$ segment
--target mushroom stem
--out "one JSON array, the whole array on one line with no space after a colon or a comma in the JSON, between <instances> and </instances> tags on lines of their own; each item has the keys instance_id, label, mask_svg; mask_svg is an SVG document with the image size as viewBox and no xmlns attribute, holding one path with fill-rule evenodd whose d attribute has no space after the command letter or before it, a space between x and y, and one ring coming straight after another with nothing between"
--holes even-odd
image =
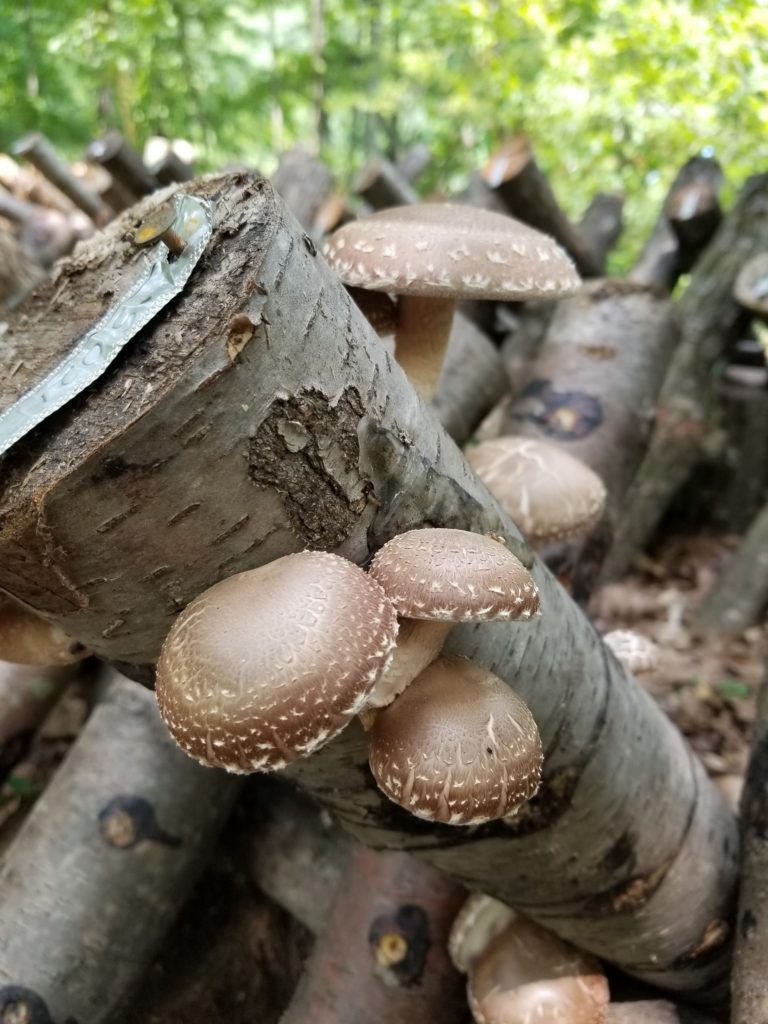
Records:
<instances>
[{"instance_id":1,"label":"mushroom stem","mask_svg":"<svg viewBox=\"0 0 768 1024\"><path fill-rule=\"evenodd\" d=\"M449 339L456 303L454 299L427 297L412 295L401 295L399 299L397 324L395 338L395 358L426 402L430 401L435 393Z\"/></svg>"},{"instance_id":2,"label":"mushroom stem","mask_svg":"<svg viewBox=\"0 0 768 1024\"><path fill-rule=\"evenodd\" d=\"M377 681L366 706L366 710L384 707L390 703L439 655L448 634L456 623L451 621L439 620L421 620L404 618L398 620L400 627L395 648L389 664Z\"/></svg>"}]
</instances>

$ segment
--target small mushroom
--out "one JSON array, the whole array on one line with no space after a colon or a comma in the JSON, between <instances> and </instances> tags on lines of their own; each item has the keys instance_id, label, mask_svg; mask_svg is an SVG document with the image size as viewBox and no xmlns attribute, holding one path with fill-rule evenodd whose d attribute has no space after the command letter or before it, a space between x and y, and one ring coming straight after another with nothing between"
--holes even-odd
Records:
<instances>
[{"instance_id":1,"label":"small mushroom","mask_svg":"<svg viewBox=\"0 0 768 1024\"><path fill-rule=\"evenodd\" d=\"M394 702L379 711L371 729L369 763L376 782L385 795L417 817L453 825L474 825L507 816L535 794L539 786L543 756L537 726L527 706L503 681L483 667L462 658L441 656L425 669Z\"/></svg>"},{"instance_id":2,"label":"small mushroom","mask_svg":"<svg viewBox=\"0 0 768 1024\"><path fill-rule=\"evenodd\" d=\"M516 524L535 545L584 534L599 521L605 506L606 490L599 476L583 463L556 446L539 440L521 437L506 437L482 442L467 451L466 458L478 476Z\"/></svg>"},{"instance_id":3,"label":"small mushroom","mask_svg":"<svg viewBox=\"0 0 768 1024\"><path fill-rule=\"evenodd\" d=\"M658 647L649 639L633 631L627 630L615 630L603 635L603 641L621 663L634 675L657 670L659 662L659 654Z\"/></svg>"},{"instance_id":4,"label":"small mushroom","mask_svg":"<svg viewBox=\"0 0 768 1024\"><path fill-rule=\"evenodd\" d=\"M394 699L438 654L448 633L456 622L492 620L526 620L539 613L539 595L535 582L526 568L502 543L488 536L461 530L442 528L423 528L397 535L380 549L373 558L369 573L382 587L401 619L401 629L392 661L376 686L369 703L372 708L384 706Z\"/></svg>"},{"instance_id":5,"label":"small mushroom","mask_svg":"<svg viewBox=\"0 0 768 1024\"><path fill-rule=\"evenodd\" d=\"M608 984L597 962L538 925L491 897L478 894L471 897L454 922L449 945L458 968L468 973L468 1000L477 1024L594 1024L604 1024L609 998Z\"/></svg>"},{"instance_id":6,"label":"small mushroom","mask_svg":"<svg viewBox=\"0 0 768 1024\"><path fill-rule=\"evenodd\" d=\"M0 595L0 660L22 665L51 666L64 665L80 661L90 653L83 645L69 636L59 627L43 618L9 597Z\"/></svg>"},{"instance_id":7,"label":"small mushroom","mask_svg":"<svg viewBox=\"0 0 768 1024\"><path fill-rule=\"evenodd\" d=\"M429 401L435 391L450 332L456 301L460 298L508 300L520 301L540 297L552 298L575 291L580 282L574 266L564 251L549 237L508 216L479 209L448 204L432 203L389 208L343 226L330 237L323 253L346 285L399 296L394 355L423 397Z\"/></svg>"},{"instance_id":8,"label":"small mushroom","mask_svg":"<svg viewBox=\"0 0 768 1024\"><path fill-rule=\"evenodd\" d=\"M277 769L308 755L336 736L363 707L394 646L397 632L396 614L377 582L353 563L333 554L307 551L285 556L259 568L230 577L199 595L178 617L163 646L157 667L156 693L161 714L178 745L199 761L235 772Z\"/></svg>"}]
</instances>

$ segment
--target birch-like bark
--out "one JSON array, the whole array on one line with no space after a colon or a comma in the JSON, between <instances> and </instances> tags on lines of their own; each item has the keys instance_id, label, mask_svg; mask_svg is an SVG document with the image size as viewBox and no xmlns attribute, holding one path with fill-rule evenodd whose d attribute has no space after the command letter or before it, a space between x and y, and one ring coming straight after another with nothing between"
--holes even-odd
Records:
<instances>
[{"instance_id":1,"label":"birch-like bark","mask_svg":"<svg viewBox=\"0 0 768 1024\"><path fill-rule=\"evenodd\" d=\"M460 881L509 901L565 937L641 976L706 998L716 991L725 974L736 862L736 824L680 734L644 692L606 652L593 628L531 552L474 475L268 183L248 176L221 176L182 186L216 201L215 232L185 294L155 319L96 385L7 456L1 469L0 584L105 657L139 664L153 661L177 611L214 581L305 547L335 551L363 564L384 541L406 529L431 524L497 533L529 564L540 589L543 615L533 623L486 623L456 627L447 647L486 665L519 691L537 718L546 754L542 793L511 823L497 822L471 829L436 826L415 819L382 797L368 772L366 735L356 723L318 754L287 772L333 810L344 826L369 845L414 851ZM33 300L28 319L13 321L2 358L9 364L21 344L38 354L37 372L58 355L41 349L53 337L65 348L125 284L137 258L123 238L133 219L126 214L63 266L51 288ZM30 369L5 377L9 387L28 387Z\"/></svg>"},{"instance_id":2,"label":"birch-like bark","mask_svg":"<svg viewBox=\"0 0 768 1024\"><path fill-rule=\"evenodd\" d=\"M764 1024L768 1019L768 978L766 974L766 963L768 959L768 662L767 670L759 691L750 758L741 803L741 823L744 845L732 985L732 1024Z\"/></svg>"},{"instance_id":3,"label":"birch-like bark","mask_svg":"<svg viewBox=\"0 0 768 1024\"><path fill-rule=\"evenodd\" d=\"M756 518L737 548L723 572L716 580L699 609L696 622L697 627L702 630L712 630L722 633L738 634L748 627L761 623L768 605L768 504L766 504Z\"/></svg>"},{"instance_id":4,"label":"birch-like bark","mask_svg":"<svg viewBox=\"0 0 768 1024\"><path fill-rule=\"evenodd\" d=\"M605 272L606 261L610 252L615 246L623 231L623 212L624 194L597 192L582 216L576 227L577 232L599 268L601 274Z\"/></svg>"},{"instance_id":5,"label":"birch-like bark","mask_svg":"<svg viewBox=\"0 0 768 1024\"><path fill-rule=\"evenodd\" d=\"M104 695L45 793L37 803L0 864L0 1012L17 1012L16 1020L72 1020L93 1024L115 1020L148 966L202 868L239 788L233 777L198 766L175 746L162 724L151 692L115 675L106 683ZM51 1017L31 1016L40 999Z\"/></svg>"},{"instance_id":6,"label":"birch-like bark","mask_svg":"<svg viewBox=\"0 0 768 1024\"><path fill-rule=\"evenodd\" d=\"M669 505L702 456L702 446L714 421L718 388L717 364L744 325L745 314L733 297L733 286L740 267L752 256L768 245L768 174L749 178L735 205L696 266L688 288L677 306L682 336L672 360L661 391L654 431L647 451L628 492L626 502L627 513L615 531L613 544L603 568L603 579L617 578L627 571L636 553L648 543Z\"/></svg>"}]
</instances>

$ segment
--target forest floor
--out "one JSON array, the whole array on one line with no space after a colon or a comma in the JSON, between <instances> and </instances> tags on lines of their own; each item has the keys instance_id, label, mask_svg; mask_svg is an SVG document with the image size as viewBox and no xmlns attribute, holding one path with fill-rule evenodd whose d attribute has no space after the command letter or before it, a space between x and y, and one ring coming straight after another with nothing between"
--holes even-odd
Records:
<instances>
[{"instance_id":1,"label":"forest floor","mask_svg":"<svg viewBox=\"0 0 768 1024\"><path fill-rule=\"evenodd\" d=\"M705 534L670 537L642 559L623 581L606 586L594 596L589 611L600 632L628 628L653 640L660 649L659 668L640 680L686 736L735 808L747 761L756 692L764 671L764 634L759 627L733 638L697 635L691 626L699 603L713 583L738 539ZM310 933L255 890L242 863L227 845L237 827L231 823L211 864L162 949L125 1024L187 1024L204 1019L211 1024L248 1024L253 1018L253 1007L258 1005L262 1024L277 1023L301 971L301 963L311 946ZM50 716L29 753L0 790L0 853L16 832L29 806L45 785L84 723L89 709L89 690L83 682L74 684Z\"/></svg>"}]
</instances>

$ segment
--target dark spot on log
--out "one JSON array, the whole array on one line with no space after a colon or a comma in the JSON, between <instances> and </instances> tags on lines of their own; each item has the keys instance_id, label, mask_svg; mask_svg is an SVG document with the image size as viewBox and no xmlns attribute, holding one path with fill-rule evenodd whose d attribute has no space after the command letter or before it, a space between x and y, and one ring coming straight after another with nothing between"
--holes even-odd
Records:
<instances>
[{"instance_id":1,"label":"dark spot on log","mask_svg":"<svg viewBox=\"0 0 768 1024\"><path fill-rule=\"evenodd\" d=\"M565 441L578 440L587 436L600 426L603 420L603 412L600 400L582 391L556 391L548 379L537 379L530 382L510 411L510 418L535 423L546 436Z\"/></svg>"},{"instance_id":2,"label":"dark spot on log","mask_svg":"<svg viewBox=\"0 0 768 1024\"><path fill-rule=\"evenodd\" d=\"M638 876L622 882L608 891L594 896L585 904L584 913L595 917L612 915L618 913L634 913L644 906L659 888L673 862L670 858L649 874Z\"/></svg>"},{"instance_id":3,"label":"dark spot on log","mask_svg":"<svg viewBox=\"0 0 768 1024\"><path fill-rule=\"evenodd\" d=\"M149 689L154 689L155 679L155 668L154 664L135 664L121 661L111 660L106 663L113 667L123 675L132 680Z\"/></svg>"},{"instance_id":4,"label":"dark spot on log","mask_svg":"<svg viewBox=\"0 0 768 1024\"><path fill-rule=\"evenodd\" d=\"M34 990L18 985L10 985L0 988L0 1024L54 1024L46 1003ZM63 1024L78 1024L74 1019L69 1018Z\"/></svg>"},{"instance_id":5,"label":"dark spot on log","mask_svg":"<svg viewBox=\"0 0 768 1024\"><path fill-rule=\"evenodd\" d=\"M615 347L607 345L593 345L581 344L577 347L581 353L590 358L600 361L606 361L614 359L617 355L617 351Z\"/></svg>"},{"instance_id":6,"label":"dark spot on log","mask_svg":"<svg viewBox=\"0 0 768 1024\"><path fill-rule=\"evenodd\" d=\"M310 236L305 233L303 237L304 244L307 250L313 257L317 255L316 247L313 241Z\"/></svg>"},{"instance_id":7,"label":"dark spot on log","mask_svg":"<svg viewBox=\"0 0 768 1024\"><path fill-rule=\"evenodd\" d=\"M749 939L759 923L753 911L747 908L742 915L739 925L740 932L742 939Z\"/></svg>"},{"instance_id":8,"label":"dark spot on log","mask_svg":"<svg viewBox=\"0 0 768 1024\"><path fill-rule=\"evenodd\" d=\"M119 456L110 457L103 458L101 463L102 469L102 474L97 473L93 475L92 479L96 482L103 478L112 479L119 477L127 470L128 466L124 459Z\"/></svg>"},{"instance_id":9,"label":"dark spot on log","mask_svg":"<svg viewBox=\"0 0 768 1024\"><path fill-rule=\"evenodd\" d=\"M182 845L182 840L166 832L158 823L153 805L143 797L130 794L122 794L114 797L100 810L98 817L101 835L106 844L118 849L131 849L143 841L152 841L175 848Z\"/></svg>"},{"instance_id":10,"label":"dark spot on log","mask_svg":"<svg viewBox=\"0 0 768 1024\"><path fill-rule=\"evenodd\" d=\"M291 527L304 544L310 548L333 549L344 541L354 530L365 507L370 485L360 477L357 428L362 412L359 396L348 388L334 404L321 392L309 390L289 399L275 401L250 442L248 457L250 478L259 486L274 488L281 494ZM289 422L291 426L290 438L300 429L305 443L298 448L287 440L285 426ZM341 485L339 476L352 481L351 487Z\"/></svg>"},{"instance_id":11,"label":"dark spot on log","mask_svg":"<svg viewBox=\"0 0 768 1024\"><path fill-rule=\"evenodd\" d=\"M431 944L428 914L420 907L413 904L401 905L394 913L380 915L373 921L369 930L368 939L374 959L374 972L388 985L405 987L419 983L423 974L427 954Z\"/></svg>"},{"instance_id":12,"label":"dark spot on log","mask_svg":"<svg viewBox=\"0 0 768 1024\"><path fill-rule=\"evenodd\" d=\"M624 833L619 838L610 848L606 853L600 862L600 866L604 868L608 871L614 871L626 866L630 870L634 863L634 839L630 833Z\"/></svg>"}]
</instances>

